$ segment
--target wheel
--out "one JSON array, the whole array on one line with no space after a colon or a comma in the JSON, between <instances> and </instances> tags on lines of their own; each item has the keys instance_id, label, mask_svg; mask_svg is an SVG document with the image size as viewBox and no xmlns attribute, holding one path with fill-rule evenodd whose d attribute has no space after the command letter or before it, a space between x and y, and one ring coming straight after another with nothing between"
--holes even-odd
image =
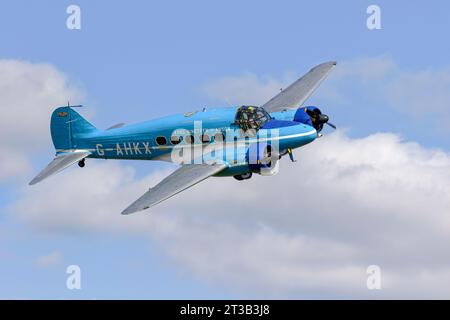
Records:
<instances>
[{"instance_id":1,"label":"wheel","mask_svg":"<svg viewBox=\"0 0 450 320\"><path fill-rule=\"evenodd\" d=\"M252 172L249 172L241 175L242 179L246 180L251 178L252 176Z\"/></svg>"},{"instance_id":2,"label":"wheel","mask_svg":"<svg viewBox=\"0 0 450 320\"><path fill-rule=\"evenodd\" d=\"M81 160L78 162L79 167L83 168L84 166L85 168L85 159Z\"/></svg>"},{"instance_id":3,"label":"wheel","mask_svg":"<svg viewBox=\"0 0 450 320\"><path fill-rule=\"evenodd\" d=\"M238 175L233 176L236 180L240 181L250 179L252 176L252 172L247 172L249 173L246 173Z\"/></svg>"}]
</instances>

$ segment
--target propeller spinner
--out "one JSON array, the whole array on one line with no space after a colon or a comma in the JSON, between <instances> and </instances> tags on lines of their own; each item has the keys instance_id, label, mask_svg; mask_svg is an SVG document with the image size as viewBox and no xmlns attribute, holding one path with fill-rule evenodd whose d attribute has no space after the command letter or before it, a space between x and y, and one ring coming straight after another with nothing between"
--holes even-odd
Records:
<instances>
[{"instance_id":1,"label":"propeller spinner","mask_svg":"<svg viewBox=\"0 0 450 320\"><path fill-rule=\"evenodd\" d=\"M321 111L317 108L311 109L307 108L309 109L306 109L306 113L310 116L312 123L315 129L318 131L322 130L324 124L328 125L334 129L336 129L335 125L329 122L329 117L326 115L321 113Z\"/></svg>"}]
</instances>

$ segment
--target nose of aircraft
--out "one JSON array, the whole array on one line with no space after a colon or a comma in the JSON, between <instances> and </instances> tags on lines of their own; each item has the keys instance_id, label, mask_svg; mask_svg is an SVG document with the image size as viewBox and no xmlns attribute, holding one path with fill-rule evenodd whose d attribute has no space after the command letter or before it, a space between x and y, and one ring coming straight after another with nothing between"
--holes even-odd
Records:
<instances>
[{"instance_id":1,"label":"nose of aircraft","mask_svg":"<svg viewBox=\"0 0 450 320\"><path fill-rule=\"evenodd\" d=\"M260 134L265 134L270 135L272 140L278 140L281 148L295 148L307 144L311 142L317 138L317 131L311 126L293 121L282 120L278 120L272 119L261 128L264 130L260 130Z\"/></svg>"},{"instance_id":2,"label":"nose of aircraft","mask_svg":"<svg viewBox=\"0 0 450 320\"><path fill-rule=\"evenodd\" d=\"M329 117L327 115L323 114L322 113L319 117L320 124L321 123L327 123L329 119Z\"/></svg>"}]
</instances>

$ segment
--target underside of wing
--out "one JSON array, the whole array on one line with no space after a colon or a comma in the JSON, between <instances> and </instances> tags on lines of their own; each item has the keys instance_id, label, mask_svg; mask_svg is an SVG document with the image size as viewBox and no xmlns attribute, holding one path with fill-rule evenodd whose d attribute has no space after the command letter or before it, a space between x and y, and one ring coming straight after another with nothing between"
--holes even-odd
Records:
<instances>
[{"instance_id":1,"label":"underside of wing","mask_svg":"<svg viewBox=\"0 0 450 320\"><path fill-rule=\"evenodd\" d=\"M33 185L43 180L48 177L61 171L73 164L85 158L92 153L88 151L78 151L76 152L69 152L60 154L55 157L54 160L47 165L28 185Z\"/></svg>"},{"instance_id":2,"label":"underside of wing","mask_svg":"<svg viewBox=\"0 0 450 320\"><path fill-rule=\"evenodd\" d=\"M129 214L146 209L159 203L196 184L221 171L227 167L223 164L189 164L181 167L165 178L158 184L147 192L121 213L124 214Z\"/></svg>"},{"instance_id":3,"label":"underside of wing","mask_svg":"<svg viewBox=\"0 0 450 320\"><path fill-rule=\"evenodd\" d=\"M287 109L300 107L309 97L326 77L334 66L336 65L336 61L331 61L319 65L313 68L306 74L270 100L262 106L268 113L281 111Z\"/></svg>"}]
</instances>

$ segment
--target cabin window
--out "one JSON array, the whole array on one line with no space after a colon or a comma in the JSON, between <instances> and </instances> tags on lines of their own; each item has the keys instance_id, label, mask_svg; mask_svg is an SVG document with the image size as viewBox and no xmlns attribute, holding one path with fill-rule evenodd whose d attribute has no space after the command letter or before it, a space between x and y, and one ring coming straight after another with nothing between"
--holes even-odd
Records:
<instances>
[{"instance_id":1,"label":"cabin window","mask_svg":"<svg viewBox=\"0 0 450 320\"><path fill-rule=\"evenodd\" d=\"M210 141L210 136L206 134L204 134L200 136L201 142L204 143L209 143Z\"/></svg>"},{"instance_id":2,"label":"cabin window","mask_svg":"<svg viewBox=\"0 0 450 320\"><path fill-rule=\"evenodd\" d=\"M174 135L172 135L170 140L171 144L175 145L179 144L182 140L182 137Z\"/></svg>"},{"instance_id":3,"label":"cabin window","mask_svg":"<svg viewBox=\"0 0 450 320\"><path fill-rule=\"evenodd\" d=\"M214 136L214 140L218 142L222 142L225 141L225 135L221 132L217 133Z\"/></svg>"},{"instance_id":4,"label":"cabin window","mask_svg":"<svg viewBox=\"0 0 450 320\"><path fill-rule=\"evenodd\" d=\"M167 139L163 136L158 136L156 139L157 146L158 145L166 145L167 141Z\"/></svg>"},{"instance_id":5,"label":"cabin window","mask_svg":"<svg viewBox=\"0 0 450 320\"><path fill-rule=\"evenodd\" d=\"M193 135L186 135L184 139L187 144L193 144L195 140Z\"/></svg>"}]
</instances>

